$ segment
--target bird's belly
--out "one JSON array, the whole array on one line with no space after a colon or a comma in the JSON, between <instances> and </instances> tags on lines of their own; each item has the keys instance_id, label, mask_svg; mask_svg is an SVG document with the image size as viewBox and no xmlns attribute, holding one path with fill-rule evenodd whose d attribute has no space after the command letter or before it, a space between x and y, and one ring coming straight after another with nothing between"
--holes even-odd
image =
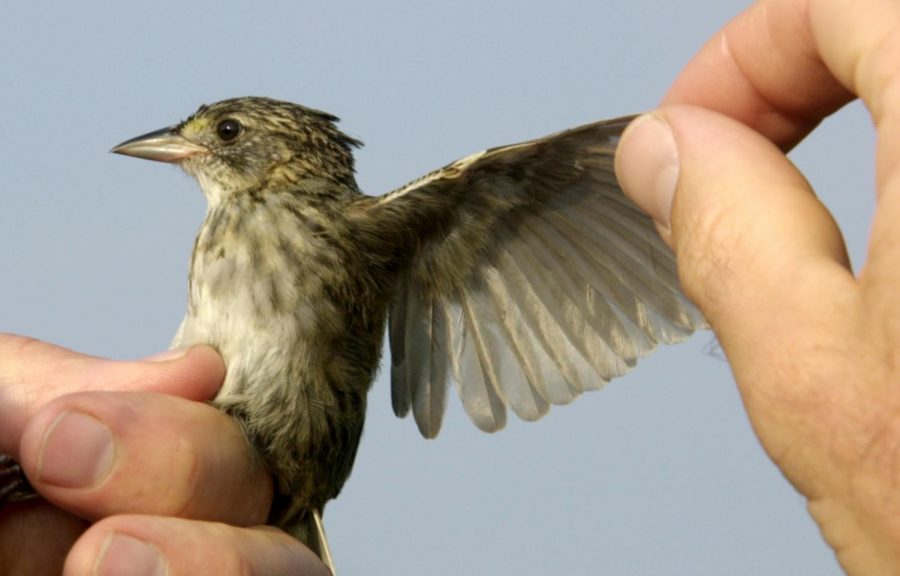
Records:
<instances>
[{"instance_id":1,"label":"bird's belly","mask_svg":"<svg viewBox=\"0 0 900 576\"><path fill-rule=\"evenodd\" d=\"M192 308L179 331L179 345L207 344L217 349L222 356L227 367L226 379L217 396L217 402L228 404L238 401L243 397L255 394L260 387L300 385L305 375L301 373L304 359L312 343L306 335L312 332L303 328L297 314L268 315L262 323L255 310L244 298L229 299L200 299Z\"/></svg>"},{"instance_id":2,"label":"bird's belly","mask_svg":"<svg viewBox=\"0 0 900 576\"><path fill-rule=\"evenodd\" d=\"M181 346L199 343L209 344L219 351L227 365L226 379L213 403L236 418L277 479L278 490L304 506L320 508L329 499L336 496L350 472L364 421L365 397L371 377L368 370L348 370L343 351L349 323L346 310L332 299L333 286L345 281L346 270L337 254L319 245L314 253L302 254L303 242L289 257L284 250L263 250L255 259L252 246L234 247L223 256L206 246L205 234L201 234L192 264L188 313L176 339Z\"/></svg>"},{"instance_id":3,"label":"bird's belly","mask_svg":"<svg viewBox=\"0 0 900 576\"><path fill-rule=\"evenodd\" d=\"M227 366L226 379L214 401L215 405L236 418L275 476L282 494L289 494L304 506L319 507L339 492L351 469L363 423L365 403L361 398L354 406L338 408L333 387L322 376L326 362L315 351L317 343L295 317L270 317L264 325L257 323L250 312L233 302L230 306L209 303L197 307L186 317L181 330L181 345L200 343L212 345L220 352ZM366 387L358 392L364 396Z\"/></svg>"},{"instance_id":4,"label":"bird's belly","mask_svg":"<svg viewBox=\"0 0 900 576\"><path fill-rule=\"evenodd\" d=\"M228 368L226 380L217 397L217 401L228 402L241 395L254 394L258 387L297 385L305 379L304 369L308 366L308 352L315 341L321 311L308 295L317 293L320 283L306 275L302 284L292 280L292 274L273 257L271 269L263 271L255 267L248 256L240 253L228 258L198 258L195 262L187 316L180 330L180 345L203 343L215 347L223 357Z\"/></svg>"}]
</instances>

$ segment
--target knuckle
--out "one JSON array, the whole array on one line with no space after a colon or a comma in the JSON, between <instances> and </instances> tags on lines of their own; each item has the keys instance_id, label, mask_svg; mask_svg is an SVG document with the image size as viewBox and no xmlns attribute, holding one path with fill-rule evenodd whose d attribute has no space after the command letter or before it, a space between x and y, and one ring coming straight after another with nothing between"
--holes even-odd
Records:
<instances>
[{"instance_id":1,"label":"knuckle","mask_svg":"<svg viewBox=\"0 0 900 576\"><path fill-rule=\"evenodd\" d=\"M197 508L199 504L204 502L204 461L195 446L190 442L184 439L179 439L168 449L171 453L159 461L167 461L170 479L159 501L162 507L162 514L187 518L194 517L198 512Z\"/></svg>"}]
</instances>

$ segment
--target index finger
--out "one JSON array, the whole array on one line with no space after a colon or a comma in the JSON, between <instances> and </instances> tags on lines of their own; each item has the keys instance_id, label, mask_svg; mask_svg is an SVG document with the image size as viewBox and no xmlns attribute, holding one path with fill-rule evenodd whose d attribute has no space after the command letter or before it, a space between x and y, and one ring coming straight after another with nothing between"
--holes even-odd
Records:
<instances>
[{"instance_id":1,"label":"index finger","mask_svg":"<svg viewBox=\"0 0 900 576\"><path fill-rule=\"evenodd\" d=\"M663 104L694 104L723 113L756 130L784 150L791 148L826 116L857 95L862 99L873 118L878 135L876 157L877 211L873 220L868 260L860 275L862 289L876 300L872 320L885 327L889 342L900 341L900 319L885 317L884 310L896 310L896 288L900 281L900 229L895 225L900 218L900 106L897 97L900 75L900 5L890 0L762 0L740 15L713 38L687 66L664 99Z\"/></svg>"},{"instance_id":2,"label":"index finger","mask_svg":"<svg viewBox=\"0 0 900 576\"><path fill-rule=\"evenodd\" d=\"M661 105L682 104L695 105L725 114L756 130L784 150L790 149L804 137L824 118L854 98L853 93L838 80L823 59L809 20L814 1L800 0L764 0L753 5L733 20L708 41L682 71L662 101Z\"/></svg>"},{"instance_id":3,"label":"index finger","mask_svg":"<svg viewBox=\"0 0 900 576\"><path fill-rule=\"evenodd\" d=\"M145 391L171 394L194 400L204 400L213 396L224 378L225 368L220 356L211 348L198 346L155 359L128 362L109 360L80 354L64 348L29 338L8 334L0 334L0 453L16 455L22 430L31 416L49 401L70 393L95 390L118 391Z\"/></svg>"}]
</instances>

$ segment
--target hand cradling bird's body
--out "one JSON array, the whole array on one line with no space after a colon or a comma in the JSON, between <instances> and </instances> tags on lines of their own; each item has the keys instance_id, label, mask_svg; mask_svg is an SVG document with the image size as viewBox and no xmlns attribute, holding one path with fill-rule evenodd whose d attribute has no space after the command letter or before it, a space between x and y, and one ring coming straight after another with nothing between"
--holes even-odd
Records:
<instances>
[{"instance_id":1,"label":"hand cradling bird's body","mask_svg":"<svg viewBox=\"0 0 900 576\"><path fill-rule=\"evenodd\" d=\"M365 196L356 186L352 150L360 143L339 131L334 116L294 104L249 96L204 106L181 124L123 142L113 152L178 164L197 179L209 204L191 259L187 314L172 345L208 344L218 349L227 363L227 376L214 404L235 417L277 481L271 521L309 544L333 570L320 519L326 502L338 495L352 468L365 417L366 397L378 367L385 325L389 324L393 410L402 417L412 410L422 435L433 438L439 431L449 384L454 382L467 412L478 427L489 432L504 427L507 407L530 421L625 372L658 344L681 341L706 323L679 288L674 259L647 217L622 195L612 171L615 147L630 118L598 122L525 143L491 149L458 161L381 197Z\"/></svg>"}]
</instances>

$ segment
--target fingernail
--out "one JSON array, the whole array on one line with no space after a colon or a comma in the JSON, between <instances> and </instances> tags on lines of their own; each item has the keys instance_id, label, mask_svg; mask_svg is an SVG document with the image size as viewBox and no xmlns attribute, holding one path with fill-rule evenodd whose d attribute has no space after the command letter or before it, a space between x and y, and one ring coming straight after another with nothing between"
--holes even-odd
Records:
<instances>
[{"instance_id":1,"label":"fingernail","mask_svg":"<svg viewBox=\"0 0 900 576\"><path fill-rule=\"evenodd\" d=\"M624 134L618 148L616 159L616 174L623 189L636 205L663 226L669 227L672 203L679 176L679 159L678 152L670 126L657 115L650 113L640 117L630 125Z\"/></svg>"},{"instance_id":2,"label":"fingernail","mask_svg":"<svg viewBox=\"0 0 900 576\"><path fill-rule=\"evenodd\" d=\"M100 576L165 576L168 572L167 564L157 548L143 541L128 535L113 532L108 536L99 556L94 573Z\"/></svg>"},{"instance_id":3,"label":"fingernail","mask_svg":"<svg viewBox=\"0 0 900 576\"><path fill-rule=\"evenodd\" d=\"M109 472L113 461L114 451L113 436L109 428L95 418L81 412L67 411L59 415L50 426L44 437L38 457L37 478L39 482L59 487L80 488L92 486L104 478Z\"/></svg>"},{"instance_id":4,"label":"fingernail","mask_svg":"<svg viewBox=\"0 0 900 576\"><path fill-rule=\"evenodd\" d=\"M160 362L165 362L179 359L185 356L190 349L190 347L183 347L172 349L144 358L143 361Z\"/></svg>"}]
</instances>

